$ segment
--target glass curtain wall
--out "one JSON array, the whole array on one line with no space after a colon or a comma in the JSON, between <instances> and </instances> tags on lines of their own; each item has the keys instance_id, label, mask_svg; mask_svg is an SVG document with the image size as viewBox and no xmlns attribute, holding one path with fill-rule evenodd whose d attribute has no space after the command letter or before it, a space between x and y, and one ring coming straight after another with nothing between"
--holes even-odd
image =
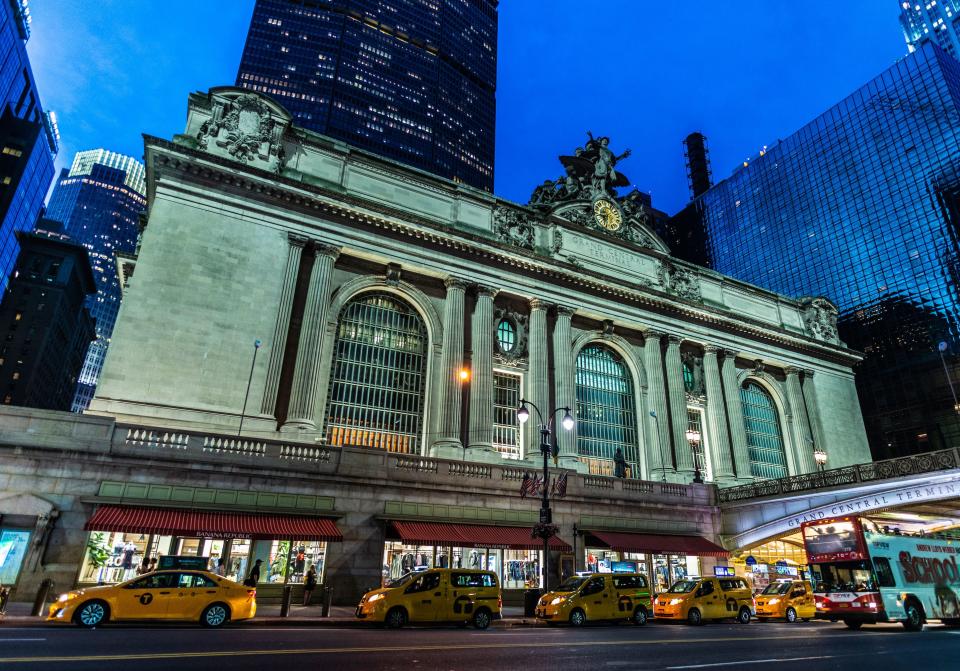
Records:
<instances>
[{"instance_id":1,"label":"glass curtain wall","mask_svg":"<svg viewBox=\"0 0 960 671\"><path fill-rule=\"evenodd\" d=\"M582 349L576 359L577 437L577 447L581 460L588 464L591 474L614 475L614 459L617 449L621 449L628 466L628 477L636 477L638 473L638 439L633 380L621 357L611 349L602 345L591 345Z\"/></svg>"},{"instance_id":2,"label":"glass curtain wall","mask_svg":"<svg viewBox=\"0 0 960 671\"><path fill-rule=\"evenodd\" d=\"M755 479L774 479L788 476L785 449L780 428L779 417L772 398L766 390L755 382L749 382L740 389L749 452L751 473Z\"/></svg>"}]
</instances>

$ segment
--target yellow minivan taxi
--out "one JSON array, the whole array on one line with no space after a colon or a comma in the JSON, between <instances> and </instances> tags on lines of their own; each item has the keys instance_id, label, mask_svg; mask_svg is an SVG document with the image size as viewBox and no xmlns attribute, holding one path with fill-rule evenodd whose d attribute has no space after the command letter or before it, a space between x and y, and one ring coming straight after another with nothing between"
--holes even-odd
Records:
<instances>
[{"instance_id":1,"label":"yellow minivan taxi","mask_svg":"<svg viewBox=\"0 0 960 671\"><path fill-rule=\"evenodd\" d=\"M164 570L141 576L115 585L94 587L76 590L63 594L50 606L47 621L71 622L90 629L106 622L134 620L180 620L197 621L206 627L218 627L227 622L253 618L256 612L256 589L245 586L209 572L196 570Z\"/></svg>"},{"instance_id":2,"label":"yellow minivan taxi","mask_svg":"<svg viewBox=\"0 0 960 671\"><path fill-rule=\"evenodd\" d=\"M793 580L785 580L771 583L765 587L763 591L756 596L756 618L761 621L773 618L781 618L791 623L801 619L806 620L814 617L816 612L816 606L812 587L809 581Z\"/></svg>"},{"instance_id":3,"label":"yellow minivan taxi","mask_svg":"<svg viewBox=\"0 0 960 671\"><path fill-rule=\"evenodd\" d=\"M374 622L382 622L389 628L399 628L410 622L448 622L471 623L478 629L486 629L494 619L500 619L502 608L501 590L496 574L490 571L463 569L436 569L409 573L379 589L368 592L363 596L356 610L356 617Z\"/></svg>"},{"instance_id":4,"label":"yellow minivan taxi","mask_svg":"<svg viewBox=\"0 0 960 671\"><path fill-rule=\"evenodd\" d=\"M753 610L753 600L751 591L744 578L734 577L725 578L692 578L678 581L667 591L658 596L654 605L654 615L657 620L684 620L692 625L700 625L706 620L733 618L744 624L749 623Z\"/></svg>"},{"instance_id":5,"label":"yellow minivan taxi","mask_svg":"<svg viewBox=\"0 0 960 671\"><path fill-rule=\"evenodd\" d=\"M638 625L646 625L651 597L646 577L641 574L631 573L595 574L570 577L554 591L548 593L539 600L536 610L536 617L549 623L568 622L574 626L581 626L588 621L628 620Z\"/></svg>"}]
</instances>

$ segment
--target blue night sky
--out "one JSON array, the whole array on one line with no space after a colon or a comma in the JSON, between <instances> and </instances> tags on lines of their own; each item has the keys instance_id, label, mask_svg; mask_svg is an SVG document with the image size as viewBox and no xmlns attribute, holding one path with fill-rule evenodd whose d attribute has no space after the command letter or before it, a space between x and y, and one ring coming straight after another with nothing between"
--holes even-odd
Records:
<instances>
[{"instance_id":1,"label":"blue night sky","mask_svg":"<svg viewBox=\"0 0 960 671\"><path fill-rule=\"evenodd\" d=\"M562 172L555 157L583 143L586 130L611 136L614 150L633 149L633 154L621 167L637 187L652 193L654 206L673 214L688 200L681 140L689 131L700 130L708 136L715 180L725 177L745 157L791 133L907 53L899 27L897 0L850 0L843 2L769 0L657 2L642 0L501 0L500 16L496 193L524 203L535 185ZM98 147L142 157L141 132L168 138L184 129L187 93L234 82L254 0L32 0L32 35L28 48L44 106L58 114L63 142L57 166L68 165L75 151Z\"/></svg>"}]
</instances>

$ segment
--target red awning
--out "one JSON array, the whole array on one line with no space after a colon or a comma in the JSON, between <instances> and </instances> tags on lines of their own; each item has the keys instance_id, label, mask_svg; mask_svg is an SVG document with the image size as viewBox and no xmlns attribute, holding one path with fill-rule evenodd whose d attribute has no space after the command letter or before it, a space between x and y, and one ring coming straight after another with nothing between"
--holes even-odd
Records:
<instances>
[{"instance_id":1,"label":"red awning","mask_svg":"<svg viewBox=\"0 0 960 671\"><path fill-rule=\"evenodd\" d=\"M403 542L414 544L482 548L527 549L531 550L542 549L542 539L531 537L532 527L512 527L426 522L391 521L391 524L396 533ZM554 536L550 541L550 549L560 551L568 552L572 549L568 544Z\"/></svg>"},{"instance_id":2,"label":"red awning","mask_svg":"<svg viewBox=\"0 0 960 671\"><path fill-rule=\"evenodd\" d=\"M723 548L699 536L692 536L645 534L621 532L592 531L588 532L611 549L620 552L638 552L643 553L692 555L722 558L729 557L730 553Z\"/></svg>"},{"instance_id":3,"label":"red awning","mask_svg":"<svg viewBox=\"0 0 960 671\"><path fill-rule=\"evenodd\" d=\"M135 533L148 533L215 538L240 537L271 539L289 538L298 540L341 541L342 535L333 520L315 517L274 514L227 512L175 509L130 507L109 505L101 505L84 527L89 531L101 531Z\"/></svg>"}]
</instances>

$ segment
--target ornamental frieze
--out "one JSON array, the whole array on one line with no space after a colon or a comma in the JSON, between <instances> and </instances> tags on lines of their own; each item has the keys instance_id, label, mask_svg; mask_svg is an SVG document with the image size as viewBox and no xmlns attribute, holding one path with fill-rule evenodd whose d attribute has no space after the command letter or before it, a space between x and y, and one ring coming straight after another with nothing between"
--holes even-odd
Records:
<instances>
[{"instance_id":1,"label":"ornamental frieze","mask_svg":"<svg viewBox=\"0 0 960 671\"><path fill-rule=\"evenodd\" d=\"M204 121L196 135L197 148L210 153L220 155L276 173L281 173L287 159L282 137L291 123L280 109L272 109L263 97L236 88L210 93L210 117Z\"/></svg>"}]
</instances>

